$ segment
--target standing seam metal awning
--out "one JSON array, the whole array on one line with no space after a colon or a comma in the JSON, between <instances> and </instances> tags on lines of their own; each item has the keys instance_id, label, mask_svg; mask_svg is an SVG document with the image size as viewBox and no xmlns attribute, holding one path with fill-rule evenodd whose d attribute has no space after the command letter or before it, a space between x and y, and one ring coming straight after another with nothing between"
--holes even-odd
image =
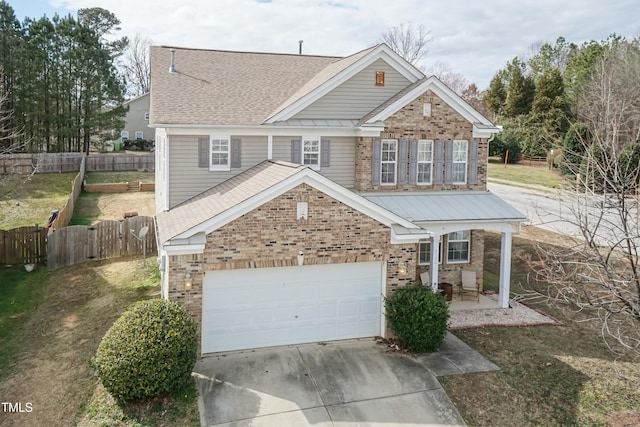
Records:
<instances>
[{"instance_id":1,"label":"standing seam metal awning","mask_svg":"<svg viewBox=\"0 0 640 427\"><path fill-rule=\"evenodd\" d=\"M377 193L373 194L361 193L368 200L414 223L421 222L508 222L512 223L527 221L527 217L496 195L488 191L435 191L437 192L413 193Z\"/></svg>"}]
</instances>

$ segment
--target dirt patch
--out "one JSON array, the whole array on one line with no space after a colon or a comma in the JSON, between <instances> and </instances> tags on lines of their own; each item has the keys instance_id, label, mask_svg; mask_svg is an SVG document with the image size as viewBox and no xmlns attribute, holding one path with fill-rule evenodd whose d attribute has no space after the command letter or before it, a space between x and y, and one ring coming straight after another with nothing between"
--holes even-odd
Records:
<instances>
[{"instance_id":1,"label":"dirt patch","mask_svg":"<svg viewBox=\"0 0 640 427\"><path fill-rule=\"evenodd\" d=\"M123 219L123 213L132 211L136 212L141 216L155 216L155 200L153 192L136 192L134 193L102 194L98 197L97 206L100 212L100 216L96 220L118 220Z\"/></svg>"}]
</instances>

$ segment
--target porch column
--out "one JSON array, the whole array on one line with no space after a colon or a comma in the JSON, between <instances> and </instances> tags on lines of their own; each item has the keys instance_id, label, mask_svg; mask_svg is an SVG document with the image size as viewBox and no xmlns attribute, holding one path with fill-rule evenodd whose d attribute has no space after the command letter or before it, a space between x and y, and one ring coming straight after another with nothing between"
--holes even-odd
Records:
<instances>
[{"instance_id":1,"label":"porch column","mask_svg":"<svg viewBox=\"0 0 640 427\"><path fill-rule=\"evenodd\" d=\"M431 286L434 292L438 291L437 290L438 282L438 272L439 266L438 262L439 258L439 250L440 234L433 233L431 238L431 242L430 273L430 278Z\"/></svg>"},{"instance_id":2,"label":"porch column","mask_svg":"<svg viewBox=\"0 0 640 427\"><path fill-rule=\"evenodd\" d=\"M510 229L501 233L501 250L500 267L499 290L499 299L498 303L501 308L509 308L510 280L511 263L512 241L512 234Z\"/></svg>"}]
</instances>

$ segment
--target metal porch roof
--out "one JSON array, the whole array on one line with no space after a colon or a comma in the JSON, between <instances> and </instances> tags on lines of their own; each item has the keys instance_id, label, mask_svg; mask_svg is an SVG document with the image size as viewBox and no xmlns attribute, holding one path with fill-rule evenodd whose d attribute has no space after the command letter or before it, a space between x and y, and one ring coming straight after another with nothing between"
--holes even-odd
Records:
<instances>
[{"instance_id":1,"label":"metal porch roof","mask_svg":"<svg viewBox=\"0 0 640 427\"><path fill-rule=\"evenodd\" d=\"M412 193L390 193L360 194L370 201L414 223L425 222L460 222L464 221L485 222L521 222L526 221L527 217L496 195L488 191L438 191L436 192Z\"/></svg>"}]
</instances>

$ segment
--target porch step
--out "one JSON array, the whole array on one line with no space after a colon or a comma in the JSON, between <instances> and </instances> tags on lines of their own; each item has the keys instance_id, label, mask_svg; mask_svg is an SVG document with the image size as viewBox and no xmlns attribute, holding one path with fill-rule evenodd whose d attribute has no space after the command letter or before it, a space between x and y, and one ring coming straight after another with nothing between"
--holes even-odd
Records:
<instances>
[{"instance_id":1,"label":"porch step","mask_svg":"<svg viewBox=\"0 0 640 427\"><path fill-rule=\"evenodd\" d=\"M140 183L138 182L129 182L128 185L128 192L139 192L140 190Z\"/></svg>"}]
</instances>

